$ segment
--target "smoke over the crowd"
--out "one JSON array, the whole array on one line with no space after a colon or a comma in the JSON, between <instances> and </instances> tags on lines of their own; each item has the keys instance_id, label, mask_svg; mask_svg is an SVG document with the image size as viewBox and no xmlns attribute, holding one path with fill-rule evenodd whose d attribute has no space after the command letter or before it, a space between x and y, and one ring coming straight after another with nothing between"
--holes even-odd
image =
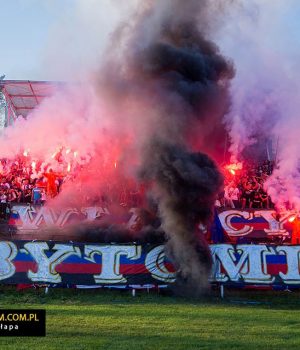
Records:
<instances>
[{"instance_id":1,"label":"smoke over the crowd","mask_svg":"<svg viewBox=\"0 0 300 350\"><path fill-rule=\"evenodd\" d=\"M234 70L230 61L223 56L216 45L209 39L212 35L212 23L221 17L226 5L232 1L187 0L141 1L130 19L116 30L112 36L100 68L91 75L89 84L73 86L49 99L34 112L27 121L18 121L14 128L9 129L0 141L0 156L11 156L15 150L23 150L36 163L43 159L37 170L37 177L51 167L57 172L76 174L70 182L63 185L63 191L49 204L56 206L85 204L83 198L99 195L114 182L119 183L131 177L148 182L148 187L157 202L164 230L168 238L167 249L179 272L179 282L184 281L196 296L207 291L211 260L207 244L198 228L199 224L207 225L211 219L214 202L224 180L216 165L202 150L212 152L212 146L220 143L220 131L224 114L228 112L230 106L228 92L230 80L234 77ZM58 165L55 161L58 156L62 161Z\"/></svg>"},{"instance_id":2,"label":"smoke over the crowd","mask_svg":"<svg viewBox=\"0 0 300 350\"><path fill-rule=\"evenodd\" d=\"M276 168L266 184L266 188L277 208L286 208L293 207L300 210L299 167L299 150L298 131L300 127L299 110L299 97L300 86L298 77L299 63L300 3L296 0L276 1L245 0L237 3L227 11L220 31L214 33L214 39L220 46L223 52L233 59L236 69L236 75L231 87L231 94L232 104L230 113L225 117L231 143L230 149L232 156L232 161L252 159L269 159L276 162Z\"/></svg>"},{"instance_id":3,"label":"smoke over the crowd","mask_svg":"<svg viewBox=\"0 0 300 350\"><path fill-rule=\"evenodd\" d=\"M168 251L179 271L178 281L184 281L192 287L188 289L198 295L206 291L208 287L208 280L211 264L207 243L197 232L197 223L207 224L211 218L212 210L216 196L222 185L222 177L213 161L204 154L190 152L197 147L193 142L197 136L200 141L205 133L209 134L213 143L213 135L207 125L217 125L221 123L222 118L228 107L228 84L233 75L232 65L222 56L216 46L205 38L198 25L202 21L208 21L209 2L202 2L200 7L198 1L165 1L163 7L161 2L151 2L138 16L130 29L128 37L128 28L122 29L125 34L125 43L123 33L118 33L125 48L124 53L126 60L114 60L110 55L104 80L106 81L105 88L110 90L114 102L117 96L121 104L137 99L144 108L138 108L139 115L135 115L137 126L142 121L142 128L136 133L140 149L142 150L140 171L143 179L154 182L157 191L156 196L162 221L162 226L168 237Z\"/></svg>"}]
</instances>

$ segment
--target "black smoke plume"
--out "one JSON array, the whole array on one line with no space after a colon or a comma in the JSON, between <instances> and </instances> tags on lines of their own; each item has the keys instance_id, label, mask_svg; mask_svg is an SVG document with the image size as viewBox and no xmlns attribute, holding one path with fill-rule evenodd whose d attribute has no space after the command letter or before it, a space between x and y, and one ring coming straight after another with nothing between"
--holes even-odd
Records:
<instances>
[{"instance_id":1,"label":"black smoke plume","mask_svg":"<svg viewBox=\"0 0 300 350\"><path fill-rule=\"evenodd\" d=\"M167 237L166 252L172 260L178 272L176 286L176 292L180 294L198 296L208 291L208 280L212 264L209 247L199 227L199 223L207 225L212 217L212 209L214 205L216 195L222 186L223 178L216 165L206 154L188 152L184 147L155 140L147 150L148 154L145 154L144 172L142 174L143 178L155 181L155 188L158 201L160 214L162 221L162 227L166 233Z\"/></svg>"},{"instance_id":2,"label":"black smoke plume","mask_svg":"<svg viewBox=\"0 0 300 350\"><path fill-rule=\"evenodd\" d=\"M207 291L211 262L209 249L197 226L201 223L208 224L212 215L212 210L216 196L222 186L223 178L214 162L206 154L198 153L199 149L207 150L206 139L213 146L223 118L229 107L228 88L234 73L233 65L221 55L217 46L208 39L209 23L217 18L216 14L212 9L213 2L193 0L144 1L142 8L127 26L120 29L113 38L113 44L107 62L106 69L102 71L101 85L106 87L104 91L114 104L118 101L118 109L124 110L133 103L136 107L131 120L125 114L121 120L125 124L129 120L135 131L135 138L140 150L140 174L142 178L153 182L163 228L168 238L167 253L173 260L178 270L178 285L184 282L186 294L199 295Z\"/></svg>"}]
</instances>

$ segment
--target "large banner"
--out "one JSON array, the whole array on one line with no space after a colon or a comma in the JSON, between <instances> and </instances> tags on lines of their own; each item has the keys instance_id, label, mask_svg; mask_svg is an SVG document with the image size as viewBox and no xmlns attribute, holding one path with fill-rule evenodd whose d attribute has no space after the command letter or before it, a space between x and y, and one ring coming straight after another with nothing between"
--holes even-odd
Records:
<instances>
[{"instance_id":1,"label":"large banner","mask_svg":"<svg viewBox=\"0 0 300 350\"><path fill-rule=\"evenodd\" d=\"M210 246L214 263L211 281L237 286L258 285L276 287L274 286L286 287L286 286L300 288L300 263L299 259L300 253L300 246L291 246L287 245L281 246L258 244L245 245L218 244Z\"/></svg>"},{"instance_id":2,"label":"large banner","mask_svg":"<svg viewBox=\"0 0 300 350\"><path fill-rule=\"evenodd\" d=\"M260 242L271 242L269 241L281 242L289 240L291 235L292 227L289 218L295 214L291 212L280 213L282 214L280 215L273 210L265 210L247 209L243 210L237 209L219 209L216 213L213 225L211 229L211 233L214 241L221 242L243 243Z\"/></svg>"},{"instance_id":3,"label":"large banner","mask_svg":"<svg viewBox=\"0 0 300 350\"><path fill-rule=\"evenodd\" d=\"M147 244L143 245L131 244L97 244L69 243L40 241L0 241L0 283L5 284L30 283L40 283L64 285L109 286L145 287L164 286L174 282L176 278L173 266L166 258L164 252L164 246ZM300 246L241 245L221 244L210 245L214 264L210 282L236 286L259 285L263 286L300 287Z\"/></svg>"},{"instance_id":4,"label":"large banner","mask_svg":"<svg viewBox=\"0 0 300 350\"><path fill-rule=\"evenodd\" d=\"M259 210L219 209L215 214L214 223L209 229L211 238L214 243L221 243L225 242L234 243L268 242L277 239L276 242L279 243L290 238L291 230L291 225L288 220L294 214L289 212L279 215L273 210ZM112 213L109 208L102 207L66 208L58 212L48 207L37 207L30 205L16 205L12 207L9 223L16 226L19 232L22 232L38 230L42 227L53 227L62 228L69 224L80 222L103 221L108 219L113 223L125 225L129 230L135 226L137 222L140 222L141 210L138 208L124 209L123 213Z\"/></svg>"},{"instance_id":5,"label":"large banner","mask_svg":"<svg viewBox=\"0 0 300 350\"><path fill-rule=\"evenodd\" d=\"M0 241L0 283L10 284L19 283L34 283L96 285L164 285L175 280L174 270L169 261L165 258L163 245L142 245L133 244L97 244L67 243L48 241Z\"/></svg>"}]
</instances>

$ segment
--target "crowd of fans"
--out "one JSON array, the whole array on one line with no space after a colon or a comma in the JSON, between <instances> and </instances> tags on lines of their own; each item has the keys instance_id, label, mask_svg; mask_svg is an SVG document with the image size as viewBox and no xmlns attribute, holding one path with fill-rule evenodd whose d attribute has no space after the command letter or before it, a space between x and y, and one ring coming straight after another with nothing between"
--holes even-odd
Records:
<instances>
[{"instance_id":1,"label":"crowd of fans","mask_svg":"<svg viewBox=\"0 0 300 350\"><path fill-rule=\"evenodd\" d=\"M40 178L32 178L33 169L20 158L12 162L5 159L1 159L0 164L1 168L0 175L0 201L2 204L11 203L28 203L41 204L45 202L49 193L49 183L47 186L47 173L43 174ZM59 180L57 185L59 189Z\"/></svg>"},{"instance_id":2,"label":"crowd of fans","mask_svg":"<svg viewBox=\"0 0 300 350\"><path fill-rule=\"evenodd\" d=\"M0 213L12 203L44 205L46 201L57 196L66 182L72 182L80 171L68 172L57 172L48 167L42 172L39 166L39 173L37 170L38 164L33 167L26 157L18 156L13 161L5 159L0 159ZM114 178L107 179L103 173L101 178L103 183L101 191L87 191L86 200L90 205L96 205L100 203L108 206L113 203L118 203L124 207L137 207L143 205L143 188L134 181L126 179L119 179L118 172L116 171ZM74 191L82 192L86 183L85 177L87 173L74 184Z\"/></svg>"},{"instance_id":3,"label":"crowd of fans","mask_svg":"<svg viewBox=\"0 0 300 350\"><path fill-rule=\"evenodd\" d=\"M59 193L66 178L65 174L58 174L49 169L37 177L33 175L34 170L25 157L17 157L13 162L6 159L0 159L0 207L4 208L3 204L18 203L28 203L42 205L46 202L48 198L53 198ZM273 163L270 161L265 161L261 164L255 164L245 163L243 168L233 173L227 171L225 178L225 186L223 191L216 202L216 207L237 208L242 209L246 208L267 209L274 207L270 198L264 189L264 183L271 174L273 169ZM111 196L123 206L138 206L142 204L142 198L143 194L136 184L132 185L133 184L116 189L108 189L112 196L103 195L102 202L109 202Z\"/></svg>"},{"instance_id":4,"label":"crowd of fans","mask_svg":"<svg viewBox=\"0 0 300 350\"><path fill-rule=\"evenodd\" d=\"M273 204L269 196L264 189L264 183L271 174L273 170L273 163L270 161L265 161L261 164L244 164L243 168L237 171L233 174L229 172L226 174L224 191L220 194L216 204L219 207L226 207L242 209L246 208L265 209L273 208Z\"/></svg>"},{"instance_id":5,"label":"crowd of fans","mask_svg":"<svg viewBox=\"0 0 300 350\"><path fill-rule=\"evenodd\" d=\"M13 162L6 159L0 159L0 219L6 219L9 214L12 203L26 203L39 204L41 205L46 202L47 196L47 185L44 175L40 178L34 178L31 176L33 172L32 166L27 164L26 159L22 159L22 157L17 157Z\"/></svg>"}]
</instances>

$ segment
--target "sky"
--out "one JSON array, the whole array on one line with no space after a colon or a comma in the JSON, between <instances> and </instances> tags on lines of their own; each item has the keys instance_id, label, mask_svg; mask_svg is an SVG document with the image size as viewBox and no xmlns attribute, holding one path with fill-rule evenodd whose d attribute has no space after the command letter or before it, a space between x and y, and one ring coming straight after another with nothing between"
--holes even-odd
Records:
<instances>
[{"instance_id":1,"label":"sky","mask_svg":"<svg viewBox=\"0 0 300 350\"><path fill-rule=\"evenodd\" d=\"M0 23L1 41L0 70L0 75L5 74L7 79L41 79L47 76L46 72L43 74L41 67L41 62L45 45L49 38L49 33L51 29L60 18L67 12L69 7L72 6L72 0L52 0L53 6L49 6L48 1L22 0L0 0L0 5L2 14Z\"/></svg>"},{"instance_id":2,"label":"sky","mask_svg":"<svg viewBox=\"0 0 300 350\"><path fill-rule=\"evenodd\" d=\"M85 70L97 65L110 34L126 12L128 5L131 1L121 3L117 0L0 0L1 15L0 26L1 40L0 75L5 74L7 79L44 80L64 80L75 79L84 74Z\"/></svg>"}]
</instances>

